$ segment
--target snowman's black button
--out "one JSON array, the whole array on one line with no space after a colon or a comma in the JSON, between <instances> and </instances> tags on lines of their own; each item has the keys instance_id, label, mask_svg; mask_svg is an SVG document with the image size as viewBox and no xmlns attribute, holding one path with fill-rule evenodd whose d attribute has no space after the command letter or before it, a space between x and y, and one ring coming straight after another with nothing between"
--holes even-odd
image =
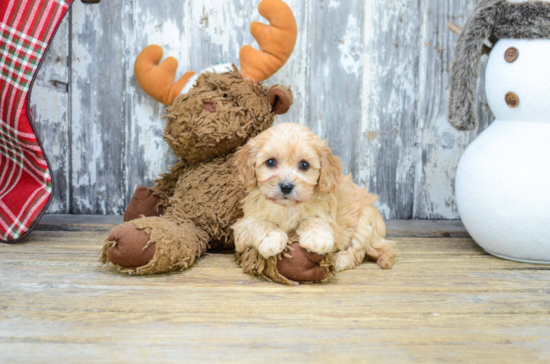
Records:
<instances>
[{"instance_id":1,"label":"snowman's black button","mask_svg":"<svg viewBox=\"0 0 550 364\"><path fill-rule=\"evenodd\" d=\"M507 62L510 63L514 62L518 57L519 53L517 49L515 47L511 47L506 50L505 55L504 57Z\"/></svg>"},{"instance_id":2,"label":"snowman's black button","mask_svg":"<svg viewBox=\"0 0 550 364\"><path fill-rule=\"evenodd\" d=\"M519 104L519 99L518 95L512 92L508 92L505 96L505 100L507 105L512 108L514 108L518 106Z\"/></svg>"}]
</instances>

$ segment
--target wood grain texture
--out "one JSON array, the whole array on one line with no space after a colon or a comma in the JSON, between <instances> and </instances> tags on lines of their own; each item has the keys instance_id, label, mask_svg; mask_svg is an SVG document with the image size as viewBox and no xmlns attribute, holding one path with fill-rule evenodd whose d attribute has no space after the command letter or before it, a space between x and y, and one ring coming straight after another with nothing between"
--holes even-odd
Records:
<instances>
[{"instance_id":1,"label":"wood grain texture","mask_svg":"<svg viewBox=\"0 0 550 364\"><path fill-rule=\"evenodd\" d=\"M470 237L461 221L457 220L386 220L386 227L387 237L391 238L398 237L449 238L447 237L460 238L468 238ZM42 231L109 231L124 221L122 216L102 215L86 215L64 214L48 214L43 217L35 229Z\"/></svg>"},{"instance_id":2,"label":"wood grain texture","mask_svg":"<svg viewBox=\"0 0 550 364\"><path fill-rule=\"evenodd\" d=\"M479 132L457 132L449 126L445 118L449 78L449 67L457 37L446 29L447 21L463 26L477 0L399 0L390 2L377 0L287 0L296 17L299 32L296 48L288 62L267 84L279 83L292 86L296 101L288 114L278 117L277 122L297 122L307 125L328 141L334 153L342 159L345 171L352 173L357 183L380 195L379 207L385 217L393 219L429 218L458 219L454 191L455 170L462 153ZM188 0L138 0L130 2L101 2L98 6L74 2L67 28L59 33L49 61L40 72L45 86L37 86L34 94L36 114L41 123L45 147L51 151L58 188L50 212L98 214L122 214L138 185L151 185L153 180L175 162L175 158L162 138L164 107L147 96L138 86L133 73L133 63L140 50L150 44L160 44L167 55L179 59L178 75L189 70L199 71L217 62L232 62L238 65L238 50L244 43L258 47L248 30L252 20L265 22L256 9L259 0L207 0L199 2ZM484 129L493 118L484 99L483 71L479 89L480 130ZM62 83L50 84L53 78L67 79L71 75L68 95ZM60 62L68 53L70 57L67 70Z\"/></svg>"},{"instance_id":3,"label":"wood grain texture","mask_svg":"<svg viewBox=\"0 0 550 364\"><path fill-rule=\"evenodd\" d=\"M71 186L72 200L71 213L93 213L110 214L119 213L126 207L125 194L125 146L126 142L125 121L125 93L127 82L125 71L130 65L125 56L124 44L121 40L124 27L123 19L124 7L121 2L102 2L100 6L85 5L77 1L72 8L71 61L71 77L72 167Z\"/></svg>"},{"instance_id":4,"label":"wood grain texture","mask_svg":"<svg viewBox=\"0 0 550 364\"><path fill-rule=\"evenodd\" d=\"M107 362L131 360L135 363L197 361L247 362L252 361L273 362L336 362L366 361L396 363L547 362L550 358L550 269L546 266L519 263L497 259L486 254L469 238L396 238L398 258L393 270L383 271L370 261L332 278L328 284L291 287L274 284L243 274L231 254L207 254L190 269L179 273L140 277L119 274L111 267L105 268L95 262L107 232L95 231L90 226L110 226L104 217L90 219L72 216L72 222L80 231L35 231L25 243L0 246L0 362ZM396 222L394 228L400 227L404 233L418 231L428 222Z\"/></svg>"},{"instance_id":5,"label":"wood grain texture","mask_svg":"<svg viewBox=\"0 0 550 364\"><path fill-rule=\"evenodd\" d=\"M414 217L426 219L451 219L459 217L455 200L454 181L459 160L466 148L488 125L494 118L487 104L484 85L485 73L485 64L481 65L481 71L478 99L478 115L480 122L480 130L469 132L460 132L452 128L446 119L448 95L450 80L450 65L453 57L455 45L458 37L447 29L447 23L451 21L463 25L473 10L477 0L448 0L442 1L422 0L421 4L423 17L420 39L419 87L417 98L417 134L418 152L415 179ZM483 64L488 58L483 57Z\"/></svg>"},{"instance_id":6,"label":"wood grain texture","mask_svg":"<svg viewBox=\"0 0 550 364\"><path fill-rule=\"evenodd\" d=\"M288 113L276 116L275 123L288 122L296 122L304 125L308 119L308 101L310 97L308 84L309 72L309 53L310 45L308 36L309 22L308 16L311 5L311 0L287 0L286 3L290 6L294 13L296 19L298 30L298 35L296 45L291 57L287 62L276 74L266 81L267 85L276 84L280 84L290 86L292 90L294 98L294 102ZM249 44L257 46L256 42L251 39ZM255 20L265 22L259 15Z\"/></svg>"},{"instance_id":7,"label":"wood grain texture","mask_svg":"<svg viewBox=\"0 0 550 364\"><path fill-rule=\"evenodd\" d=\"M117 208L115 214L121 214L131 199L136 188L141 185L151 186L160 173L166 172L177 160L162 138L164 127L167 122L163 119L165 107L148 96L142 91L135 78L133 69L134 61L141 50L151 44L157 44L163 47L165 56L172 56L178 59L179 63L178 72L182 74L191 69L188 51L192 47L187 36L187 29L189 9L185 1L160 1L140 0L125 3L122 16L124 24L120 48L124 53L126 89L119 91L125 95L124 102L125 147L124 152L125 167L124 172L124 188L125 202L123 208Z\"/></svg>"},{"instance_id":8,"label":"wood grain texture","mask_svg":"<svg viewBox=\"0 0 550 364\"><path fill-rule=\"evenodd\" d=\"M419 32L421 24L421 15L417 0L399 0L390 2L380 1L369 1L365 3L366 30L365 35L368 46L364 51L365 74L363 80L362 108L363 112L360 131L356 136L359 141L359 150L356 156L356 173L358 182L369 190L380 195L378 207L386 218L412 218L414 198L414 177L416 161L416 111L418 74Z\"/></svg>"},{"instance_id":9,"label":"wood grain texture","mask_svg":"<svg viewBox=\"0 0 550 364\"><path fill-rule=\"evenodd\" d=\"M52 213L68 213L70 206L70 193L69 189L71 172L70 159L70 128L69 67L70 63L69 48L69 15L63 19L60 25L39 71L31 92L31 108L34 118L37 134L42 142L52 168L52 176L54 180L54 194L48 211Z\"/></svg>"},{"instance_id":10,"label":"wood grain texture","mask_svg":"<svg viewBox=\"0 0 550 364\"><path fill-rule=\"evenodd\" d=\"M308 12L308 54L309 70L306 82L308 91L317 90L314 94L309 93L308 108L305 123L323 139L328 139L328 144L335 155L340 156L345 174L349 173L353 164L358 121L361 120L361 96L363 29L363 1L355 0L348 1L310 1Z\"/></svg>"}]
</instances>

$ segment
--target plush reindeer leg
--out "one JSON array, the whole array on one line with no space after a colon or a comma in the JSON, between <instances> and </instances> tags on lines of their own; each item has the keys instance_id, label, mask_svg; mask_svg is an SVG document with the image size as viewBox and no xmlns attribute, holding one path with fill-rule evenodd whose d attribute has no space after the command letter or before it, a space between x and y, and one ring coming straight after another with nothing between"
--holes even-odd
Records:
<instances>
[{"instance_id":1,"label":"plush reindeer leg","mask_svg":"<svg viewBox=\"0 0 550 364\"><path fill-rule=\"evenodd\" d=\"M147 217L134 220L124 223L113 230L106 241L102 250L100 262L106 264L111 262L120 272L134 274L149 274L162 273L185 269L192 265L196 258L206 251L208 244L208 235L189 220L176 219L170 216L162 217Z\"/></svg>"},{"instance_id":2,"label":"plush reindeer leg","mask_svg":"<svg viewBox=\"0 0 550 364\"><path fill-rule=\"evenodd\" d=\"M124 217L125 222L139 218L143 216L147 217L154 216L162 216L167 206L167 202L173 194L179 177L188 167L186 163L180 162L170 168L170 172L162 174L159 178L155 180L154 186L150 188L140 186L136 189L133 197L125 212Z\"/></svg>"},{"instance_id":3,"label":"plush reindeer leg","mask_svg":"<svg viewBox=\"0 0 550 364\"><path fill-rule=\"evenodd\" d=\"M304 282L310 282L323 281L328 275L330 271L329 267L321 265L326 256L323 254L310 253L297 242L293 242L284 253L281 259L277 261L277 268L280 274L293 281Z\"/></svg>"},{"instance_id":4,"label":"plush reindeer leg","mask_svg":"<svg viewBox=\"0 0 550 364\"><path fill-rule=\"evenodd\" d=\"M134 195L124 214L124 222L130 221L142 217L161 216L163 212L162 199L153 194L149 189L144 186L139 186L134 193Z\"/></svg>"},{"instance_id":5,"label":"plush reindeer leg","mask_svg":"<svg viewBox=\"0 0 550 364\"><path fill-rule=\"evenodd\" d=\"M237 254L237 258L245 273L256 275L273 282L289 285L296 285L302 282L327 282L330 273L334 271L332 260L333 260L333 254L322 255L309 252L300 246L298 240L298 236L293 234L289 238L289 244L286 250L282 254L266 259L260 255L257 249L248 246L243 252Z\"/></svg>"}]
</instances>

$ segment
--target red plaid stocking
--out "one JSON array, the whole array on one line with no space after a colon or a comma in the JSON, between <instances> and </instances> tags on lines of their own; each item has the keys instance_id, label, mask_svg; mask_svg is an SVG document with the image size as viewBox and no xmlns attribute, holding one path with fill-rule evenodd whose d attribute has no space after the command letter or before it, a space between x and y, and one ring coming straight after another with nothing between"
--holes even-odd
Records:
<instances>
[{"instance_id":1,"label":"red plaid stocking","mask_svg":"<svg viewBox=\"0 0 550 364\"><path fill-rule=\"evenodd\" d=\"M48 207L53 189L50 167L34 129L29 101L30 91L41 61L61 21L73 0L0 0L0 242L15 242L28 234Z\"/></svg>"}]
</instances>

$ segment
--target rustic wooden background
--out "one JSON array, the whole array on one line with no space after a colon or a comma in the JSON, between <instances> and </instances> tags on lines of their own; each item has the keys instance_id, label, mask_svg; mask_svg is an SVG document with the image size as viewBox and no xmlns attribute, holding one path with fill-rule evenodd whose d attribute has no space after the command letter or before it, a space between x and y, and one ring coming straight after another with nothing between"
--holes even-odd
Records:
<instances>
[{"instance_id":1,"label":"rustic wooden background","mask_svg":"<svg viewBox=\"0 0 550 364\"><path fill-rule=\"evenodd\" d=\"M290 60L279 73L266 82L292 85L296 101L290 113L278 118L278 122L291 121L304 123L328 140L333 152L341 158L347 172L353 173L355 181L380 195L379 207L386 218L458 219L454 195L455 171L462 152L476 136L476 132L457 132L448 125L445 115L449 81L449 67L457 37L445 28L449 20L463 26L477 0L287 0L295 14L299 29L297 46ZM237 62L240 45L256 44L248 31L250 20L263 20L256 9L259 0L157 0L103 1L98 5L85 5L77 0L58 32L33 90L32 101L37 126L53 167L57 192L48 212L83 214L122 214L137 185L151 185L154 178L176 161L162 138L164 108L141 91L133 75L133 62L141 49L150 44L158 44L180 61L180 71L200 70L217 62ZM493 119L480 86L481 131Z\"/></svg>"}]
</instances>

